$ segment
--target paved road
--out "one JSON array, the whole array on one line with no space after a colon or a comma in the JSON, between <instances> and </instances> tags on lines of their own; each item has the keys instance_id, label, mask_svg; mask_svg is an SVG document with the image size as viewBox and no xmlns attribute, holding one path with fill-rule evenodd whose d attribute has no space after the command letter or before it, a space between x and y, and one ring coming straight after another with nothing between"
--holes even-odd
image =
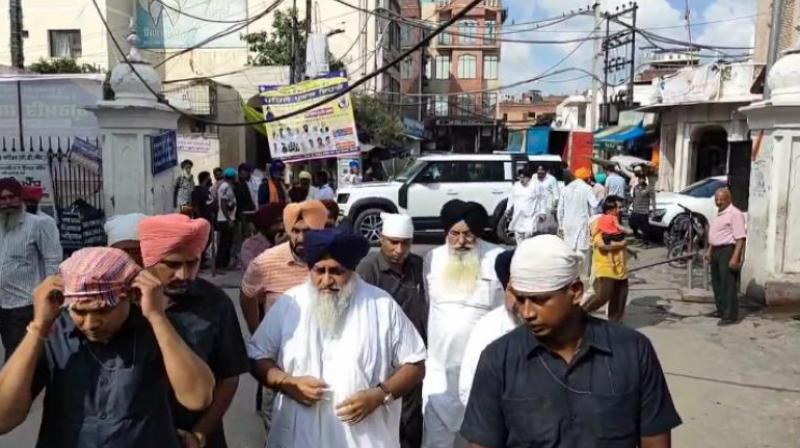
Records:
<instances>
[{"instance_id":1,"label":"paved road","mask_svg":"<svg viewBox=\"0 0 800 448\"><path fill-rule=\"evenodd\" d=\"M645 333L652 341L661 359L674 400L685 423L674 432L674 447L730 448L784 448L800 446L800 388L796 379L800 373L800 356L796 356L800 332L800 323L792 313L780 314L748 310L749 315L738 325L722 328L716 327L716 320L702 316L712 309L708 304L686 303L680 300L680 291L687 279L685 272L662 266L632 275L629 309L624 323ZM238 393L225 420L229 446L239 448L261 448L264 444L264 435L260 420L254 412L255 381L249 376L242 376ZM0 438L0 447L29 447L34 445L42 407L37 403L27 421L13 432ZM633 265L639 265L662 259L665 255L664 248L643 251ZM229 274L217 279L222 285L235 287L238 278ZM427 245L414 248L417 253L427 252L432 246ZM236 289L225 288L233 299L239 294Z\"/></svg>"}]
</instances>

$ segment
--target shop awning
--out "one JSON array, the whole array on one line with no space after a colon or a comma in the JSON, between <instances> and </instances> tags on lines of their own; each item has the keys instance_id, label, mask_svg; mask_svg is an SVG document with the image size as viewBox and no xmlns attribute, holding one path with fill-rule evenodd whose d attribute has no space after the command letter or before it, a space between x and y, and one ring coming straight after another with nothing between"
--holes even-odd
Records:
<instances>
[{"instance_id":1,"label":"shop awning","mask_svg":"<svg viewBox=\"0 0 800 448\"><path fill-rule=\"evenodd\" d=\"M634 125L623 125L610 127L599 131L594 135L594 148L609 150L624 149L628 144L645 135L645 128L640 124Z\"/></svg>"}]
</instances>

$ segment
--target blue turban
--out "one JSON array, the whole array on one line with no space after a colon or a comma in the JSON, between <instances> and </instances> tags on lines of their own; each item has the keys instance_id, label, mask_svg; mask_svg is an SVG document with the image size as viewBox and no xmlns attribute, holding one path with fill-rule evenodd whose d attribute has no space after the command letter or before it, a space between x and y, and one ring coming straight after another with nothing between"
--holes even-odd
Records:
<instances>
[{"instance_id":1,"label":"blue turban","mask_svg":"<svg viewBox=\"0 0 800 448\"><path fill-rule=\"evenodd\" d=\"M276 174L282 172L285 168L285 163L278 159L271 161L270 168L270 173L272 174Z\"/></svg>"},{"instance_id":2,"label":"blue turban","mask_svg":"<svg viewBox=\"0 0 800 448\"><path fill-rule=\"evenodd\" d=\"M236 178L237 172L236 174L236 169L229 167L230 168L226 168L223 172L223 176L227 179L232 179Z\"/></svg>"},{"instance_id":3,"label":"blue turban","mask_svg":"<svg viewBox=\"0 0 800 448\"><path fill-rule=\"evenodd\" d=\"M353 160L349 162L349 167L354 168L358 168L360 164L359 163L358 161L354 160Z\"/></svg>"},{"instance_id":4,"label":"blue turban","mask_svg":"<svg viewBox=\"0 0 800 448\"><path fill-rule=\"evenodd\" d=\"M341 229L314 230L310 231L305 235L305 251L304 260L310 268L325 257L329 256L349 270L355 270L361 260L368 254L370 246L367 240L361 235Z\"/></svg>"},{"instance_id":5,"label":"blue turban","mask_svg":"<svg viewBox=\"0 0 800 448\"><path fill-rule=\"evenodd\" d=\"M512 259L516 249L511 249L503 252L498 255L495 260L494 268L498 279L502 285L504 290L507 288L510 278L510 268Z\"/></svg>"},{"instance_id":6,"label":"blue turban","mask_svg":"<svg viewBox=\"0 0 800 448\"><path fill-rule=\"evenodd\" d=\"M607 176L606 174L601 172L602 173L598 173L594 176L597 183L604 185L607 178Z\"/></svg>"}]
</instances>

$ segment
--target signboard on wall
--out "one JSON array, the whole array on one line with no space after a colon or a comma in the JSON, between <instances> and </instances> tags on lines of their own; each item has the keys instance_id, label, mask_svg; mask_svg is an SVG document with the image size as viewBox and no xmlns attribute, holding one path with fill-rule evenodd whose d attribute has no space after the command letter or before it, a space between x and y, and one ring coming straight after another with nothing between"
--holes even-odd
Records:
<instances>
[{"instance_id":1,"label":"signboard on wall","mask_svg":"<svg viewBox=\"0 0 800 448\"><path fill-rule=\"evenodd\" d=\"M279 121L272 121L265 124L270 144L271 157L287 161L297 161L359 154L359 144L350 94L346 94L310 111ZM264 92L261 94L264 101L264 115L266 120L292 112L322 100L346 89L349 81L345 78L324 78L304 82Z\"/></svg>"},{"instance_id":2,"label":"signboard on wall","mask_svg":"<svg viewBox=\"0 0 800 448\"><path fill-rule=\"evenodd\" d=\"M177 144L175 131L166 131L164 133L151 137L150 144L151 142L152 168L152 174L156 175L162 172L177 166Z\"/></svg>"},{"instance_id":3,"label":"signboard on wall","mask_svg":"<svg viewBox=\"0 0 800 448\"><path fill-rule=\"evenodd\" d=\"M136 0L137 33L140 39L140 48L184 49L204 42L216 34L225 32L234 25L233 20L247 20L247 0ZM245 43L240 38L240 32L232 32L225 36L205 43L203 48L245 48ZM228 23L217 23L199 19L226 21Z\"/></svg>"}]
</instances>

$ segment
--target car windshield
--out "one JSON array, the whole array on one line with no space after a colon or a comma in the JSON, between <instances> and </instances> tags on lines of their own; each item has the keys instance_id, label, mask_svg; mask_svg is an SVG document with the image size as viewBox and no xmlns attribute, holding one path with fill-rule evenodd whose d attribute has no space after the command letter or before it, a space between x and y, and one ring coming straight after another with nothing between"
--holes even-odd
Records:
<instances>
[{"instance_id":1,"label":"car windshield","mask_svg":"<svg viewBox=\"0 0 800 448\"><path fill-rule=\"evenodd\" d=\"M704 179L688 186L684 190L680 190L680 194L686 195L698 198L712 198L718 189L725 187L725 182L715 179Z\"/></svg>"},{"instance_id":2,"label":"car windshield","mask_svg":"<svg viewBox=\"0 0 800 448\"><path fill-rule=\"evenodd\" d=\"M418 173L418 171L424 167L425 162L421 160L415 160L409 164L396 175L393 178L394 181L402 182L406 182L411 178Z\"/></svg>"}]
</instances>

